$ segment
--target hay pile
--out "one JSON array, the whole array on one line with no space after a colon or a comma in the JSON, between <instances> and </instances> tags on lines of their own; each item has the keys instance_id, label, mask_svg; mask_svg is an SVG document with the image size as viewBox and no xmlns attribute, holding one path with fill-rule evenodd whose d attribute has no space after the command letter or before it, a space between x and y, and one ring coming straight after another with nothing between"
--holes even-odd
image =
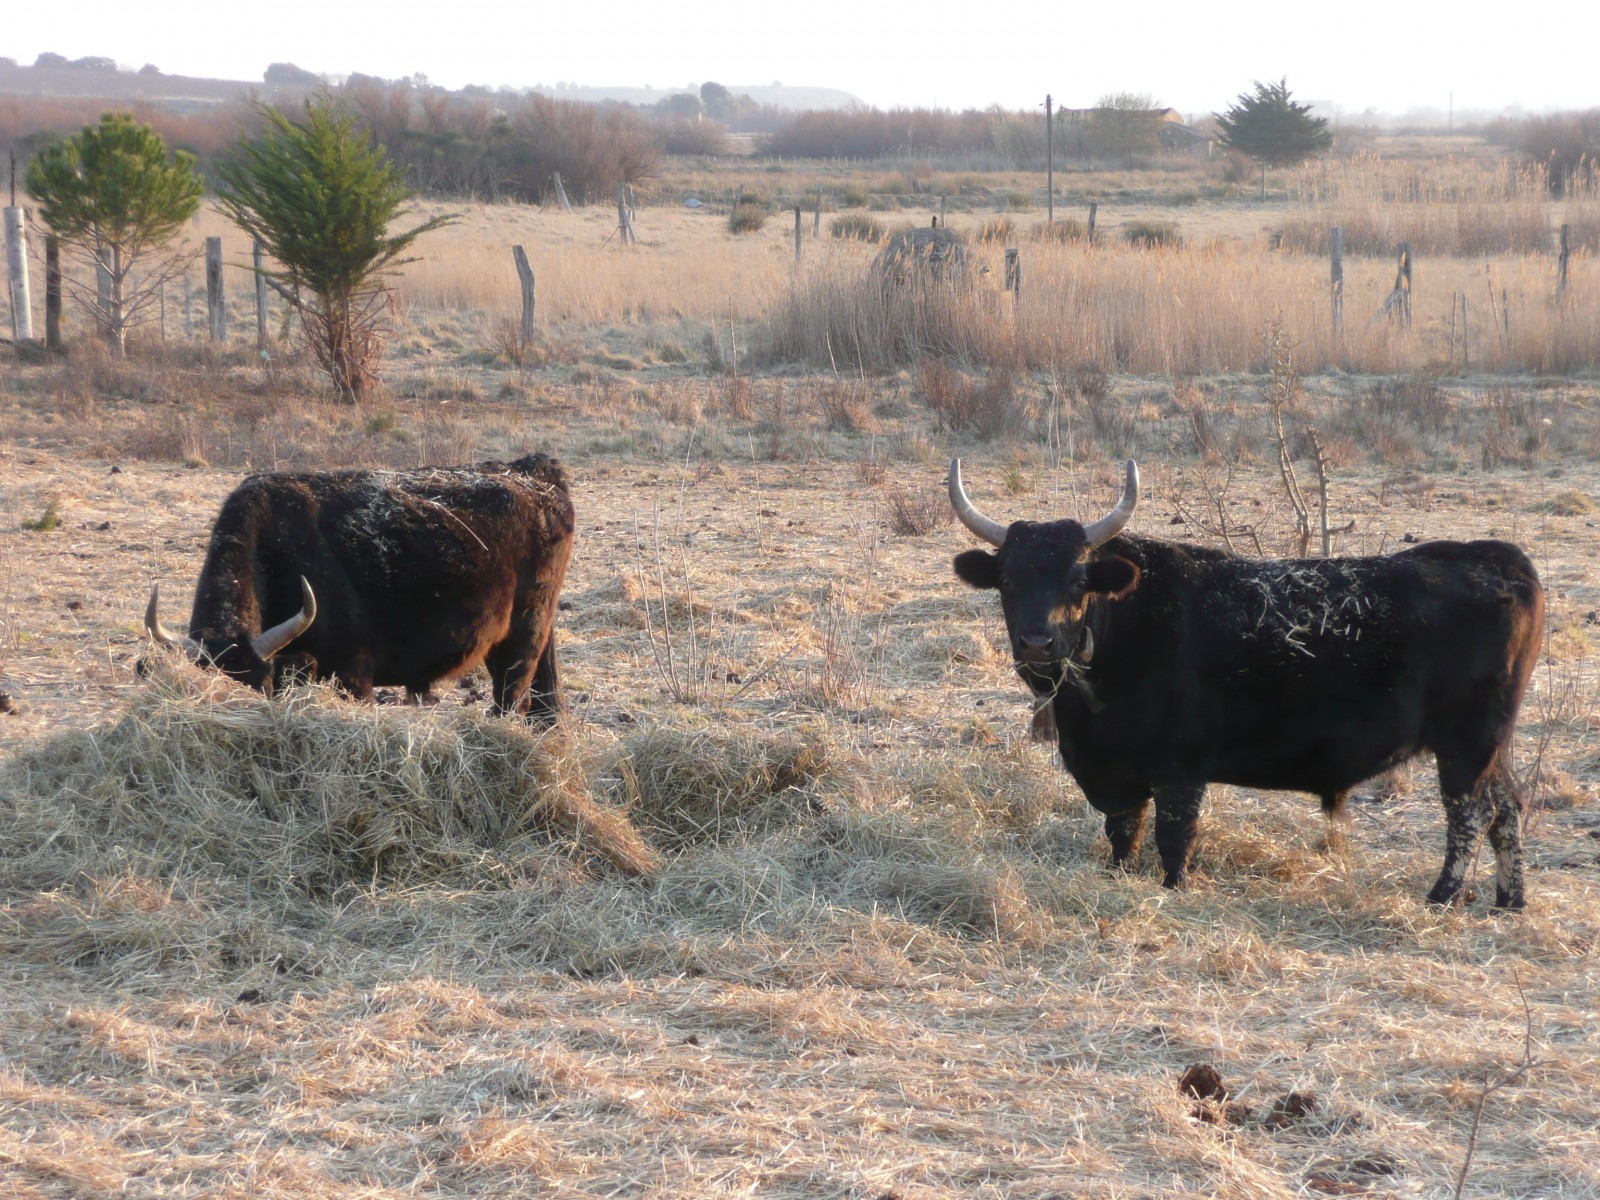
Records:
<instances>
[{"instance_id":1,"label":"hay pile","mask_svg":"<svg viewBox=\"0 0 1600 1200\"><path fill-rule=\"evenodd\" d=\"M1051 919L1039 909L1037 871L1008 858L1040 814L1020 820L1020 762L989 773L909 772L898 757L870 764L851 757L821 726L810 734L676 718L617 737L591 726L536 737L524 724L444 706L429 710L355 704L320 686L269 698L178 662L162 659L116 723L55 738L0 763L0 817L11 834L0 851L0 939L32 963L97 964L123 983L179 969L244 977L380 975L402 960L443 971L534 962L576 973L684 971L709 962L744 962L777 937L796 948L795 963L822 964L869 929L903 929L893 940L933 938L929 954L957 957L972 939L1035 945Z\"/></svg>"},{"instance_id":2,"label":"hay pile","mask_svg":"<svg viewBox=\"0 0 1600 1200\"><path fill-rule=\"evenodd\" d=\"M0 765L0 811L9 833L7 852L0 860L0 888L40 890L126 873L159 878L198 877L239 881L255 896L327 897L351 886L431 882L470 887L537 878L559 864L590 870L604 864L630 876L650 872L658 861L625 817L590 798L581 759L556 734L537 737L521 724L455 710L432 713L351 705L316 687L273 700L171 660L152 659L152 676L121 719L107 728L65 734Z\"/></svg>"},{"instance_id":3,"label":"hay pile","mask_svg":"<svg viewBox=\"0 0 1600 1200\"><path fill-rule=\"evenodd\" d=\"M836 752L822 738L765 733L747 725L729 730L678 730L662 728L642 730L624 741L618 760L614 792L651 840L675 849L708 842L714 843L775 824L790 823L807 809L818 806L830 780L837 787Z\"/></svg>"},{"instance_id":4,"label":"hay pile","mask_svg":"<svg viewBox=\"0 0 1600 1200\"><path fill-rule=\"evenodd\" d=\"M873 277L886 282L967 282L969 278L969 258L964 238L950 229L933 226L905 230L892 236L874 260L872 268Z\"/></svg>"}]
</instances>

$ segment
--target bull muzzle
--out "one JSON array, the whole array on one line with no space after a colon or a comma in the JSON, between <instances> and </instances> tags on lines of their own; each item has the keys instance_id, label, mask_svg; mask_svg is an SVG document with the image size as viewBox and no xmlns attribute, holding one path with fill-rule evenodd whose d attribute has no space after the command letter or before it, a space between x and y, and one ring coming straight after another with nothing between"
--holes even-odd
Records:
<instances>
[{"instance_id":1,"label":"bull muzzle","mask_svg":"<svg viewBox=\"0 0 1600 1200\"><path fill-rule=\"evenodd\" d=\"M1018 664L1044 665L1054 661L1054 639L1049 633L1023 633L1016 637L1014 645L1014 658Z\"/></svg>"}]
</instances>

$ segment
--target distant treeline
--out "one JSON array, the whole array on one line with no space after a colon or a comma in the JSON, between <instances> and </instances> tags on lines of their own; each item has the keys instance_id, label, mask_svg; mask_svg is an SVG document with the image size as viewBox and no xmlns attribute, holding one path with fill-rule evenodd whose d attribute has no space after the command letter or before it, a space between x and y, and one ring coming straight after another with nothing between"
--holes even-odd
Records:
<instances>
[{"instance_id":1,"label":"distant treeline","mask_svg":"<svg viewBox=\"0 0 1600 1200\"><path fill-rule=\"evenodd\" d=\"M1047 155L1047 132L1042 113L1008 111L998 108L957 112L927 109L820 111L797 114L759 142L762 152L780 157L870 159L913 155L962 159L1018 169L1043 168ZM1164 149L1165 112L1146 96L1114 95L1090 110L1057 110L1052 150L1059 160L1108 159L1155 154Z\"/></svg>"},{"instance_id":2,"label":"distant treeline","mask_svg":"<svg viewBox=\"0 0 1600 1200\"><path fill-rule=\"evenodd\" d=\"M1600 186L1600 106L1585 111L1556 113L1517 119L1500 119L1485 126L1483 132L1488 141L1516 149L1545 168L1551 191L1558 195L1571 191L1593 191Z\"/></svg>"},{"instance_id":3,"label":"distant treeline","mask_svg":"<svg viewBox=\"0 0 1600 1200\"><path fill-rule=\"evenodd\" d=\"M767 128L754 139L756 153L781 158L870 160L912 156L943 160L962 169L1039 169L1046 160L1046 132L1042 114L1001 110L863 109L778 113L712 82L649 106L581 101L478 88L449 92L420 78L396 81L355 74L334 90L401 167L414 187L431 195L542 203L552 195L557 172L575 203L607 201L619 183L635 184L651 178L665 155L720 155L730 150L728 126ZM117 102L94 98L0 94L0 154L9 148L24 163L45 144L98 120L103 111L125 108L155 128L170 145L194 151L203 167L261 126L261 113L251 102ZM1058 112L1053 147L1057 162L1133 160L1170 146L1174 127L1146 96L1116 95L1090 110ZM1485 135L1547 166L1553 190L1581 177L1592 182L1600 160L1600 109L1494 122Z\"/></svg>"}]
</instances>

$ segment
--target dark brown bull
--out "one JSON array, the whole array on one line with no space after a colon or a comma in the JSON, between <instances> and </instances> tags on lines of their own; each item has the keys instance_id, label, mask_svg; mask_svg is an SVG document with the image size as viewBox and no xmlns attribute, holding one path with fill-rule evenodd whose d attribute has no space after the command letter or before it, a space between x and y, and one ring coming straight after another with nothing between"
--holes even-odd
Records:
<instances>
[{"instance_id":1,"label":"dark brown bull","mask_svg":"<svg viewBox=\"0 0 1600 1200\"><path fill-rule=\"evenodd\" d=\"M402 686L414 695L485 663L491 676L495 709L549 721L560 711L560 692L553 624L574 535L574 512L564 471L556 459L535 453L510 463L486 462L473 467L259 474L248 478L226 499L216 519L196 590L187 637L176 637L162 626L154 587L144 620L152 638L266 692L289 671L336 680L354 696L366 699L375 686Z\"/></svg>"},{"instance_id":2,"label":"dark brown bull","mask_svg":"<svg viewBox=\"0 0 1600 1200\"><path fill-rule=\"evenodd\" d=\"M1520 549L1502 541L1432 542L1386 557L1251 561L1213 549L1122 534L1138 502L1138 469L1128 461L1123 496L1108 515L1086 526L1072 520L1002 524L981 514L967 498L955 459L948 480L951 504L966 527L996 549L966 551L953 560L956 574L971 586L998 590L1018 673L1051 708L1063 762L1104 820L1115 867L1134 863L1154 799L1156 841L1169 888L1184 881L1207 783L1310 792L1336 815L1354 785L1426 750L1435 754L1447 824L1446 860L1428 899L1440 905L1454 901L1484 828L1497 855L1495 907L1515 910L1525 905L1519 802L1509 768L1509 742L1542 639L1544 596L1533 565Z\"/></svg>"}]
</instances>

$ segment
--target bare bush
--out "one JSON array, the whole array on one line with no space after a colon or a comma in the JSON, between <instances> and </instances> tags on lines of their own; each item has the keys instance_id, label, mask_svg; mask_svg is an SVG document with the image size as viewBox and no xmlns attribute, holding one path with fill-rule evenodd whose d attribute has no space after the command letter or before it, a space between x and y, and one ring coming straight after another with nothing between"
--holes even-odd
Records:
<instances>
[{"instance_id":1,"label":"bare bush","mask_svg":"<svg viewBox=\"0 0 1600 1200\"><path fill-rule=\"evenodd\" d=\"M1133 410L1113 394L1107 373L1097 365L1085 364L1074 370L1070 379L1071 406L1076 415L1087 424L1087 430L1096 444L1108 453L1119 456L1131 450L1134 445L1137 424Z\"/></svg>"},{"instance_id":2,"label":"bare bush","mask_svg":"<svg viewBox=\"0 0 1600 1200\"><path fill-rule=\"evenodd\" d=\"M653 175L658 165L659 149L642 117L626 106L605 106L553 99L536 94L528 96L504 121L503 133L494 157L503 193L529 202L542 202L552 189L553 176L558 172L569 195L580 203L608 199L618 184L635 184Z\"/></svg>"},{"instance_id":3,"label":"bare bush","mask_svg":"<svg viewBox=\"0 0 1600 1200\"><path fill-rule=\"evenodd\" d=\"M1537 395L1529 390L1510 386L1496 386L1486 393L1485 400L1488 422L1480 452L1483 468L1490 469L1504 465L1530 466L1542 457L1549 421L1539 416Z\"/></svg>"},{"instance_id":4,"label":"bare bush","mask_svg":"<svg viewBox=\"0 0 1600 1200\"><path fill-rule=\"evenodd\" d=\"M945 359L930 359L922 365L920 376L922 396L942 428L975 434L987 440L1020 432L1038 416L1035 406L1018 392L1016 373L1009 367L993 368L980 380L958 370Z\"/></svg>"},{"instance_id":5,"label":"bare bush","mask_svg":"<svg viewBox=\"0 0 1600 1200\"><path fill-rule=\"evenodd\" d=\"M822 382L816 389L815 396L824 421L829 429L844 432L869 432L877 427L871 411L871 390L862 379L830 379Z\"/></svg>"},{"instance_id":6,"label":"bare bush","mask_svg":"<svg viewBox=\"0 0 1600 1200\"><path fill-rule=\"evenodd\" d=\"M854 240L875 243L882 241L886 235L886 229L882 222L863 213L845 213L831 220L829 226L830 235L835 238Z\"/></svg>"},{"instance_id":7,"label":"bare bush","mask_svg":"<svg viewBox=\"0 0 1600 1200\"><path fill-rule=\"evenodd\" d=\"M923 536L952 521L953 515L948 499L941 493L910 492L896 486L890 493L888 522L891 532L897 536Z\"/></svg>"}]
</instances>

